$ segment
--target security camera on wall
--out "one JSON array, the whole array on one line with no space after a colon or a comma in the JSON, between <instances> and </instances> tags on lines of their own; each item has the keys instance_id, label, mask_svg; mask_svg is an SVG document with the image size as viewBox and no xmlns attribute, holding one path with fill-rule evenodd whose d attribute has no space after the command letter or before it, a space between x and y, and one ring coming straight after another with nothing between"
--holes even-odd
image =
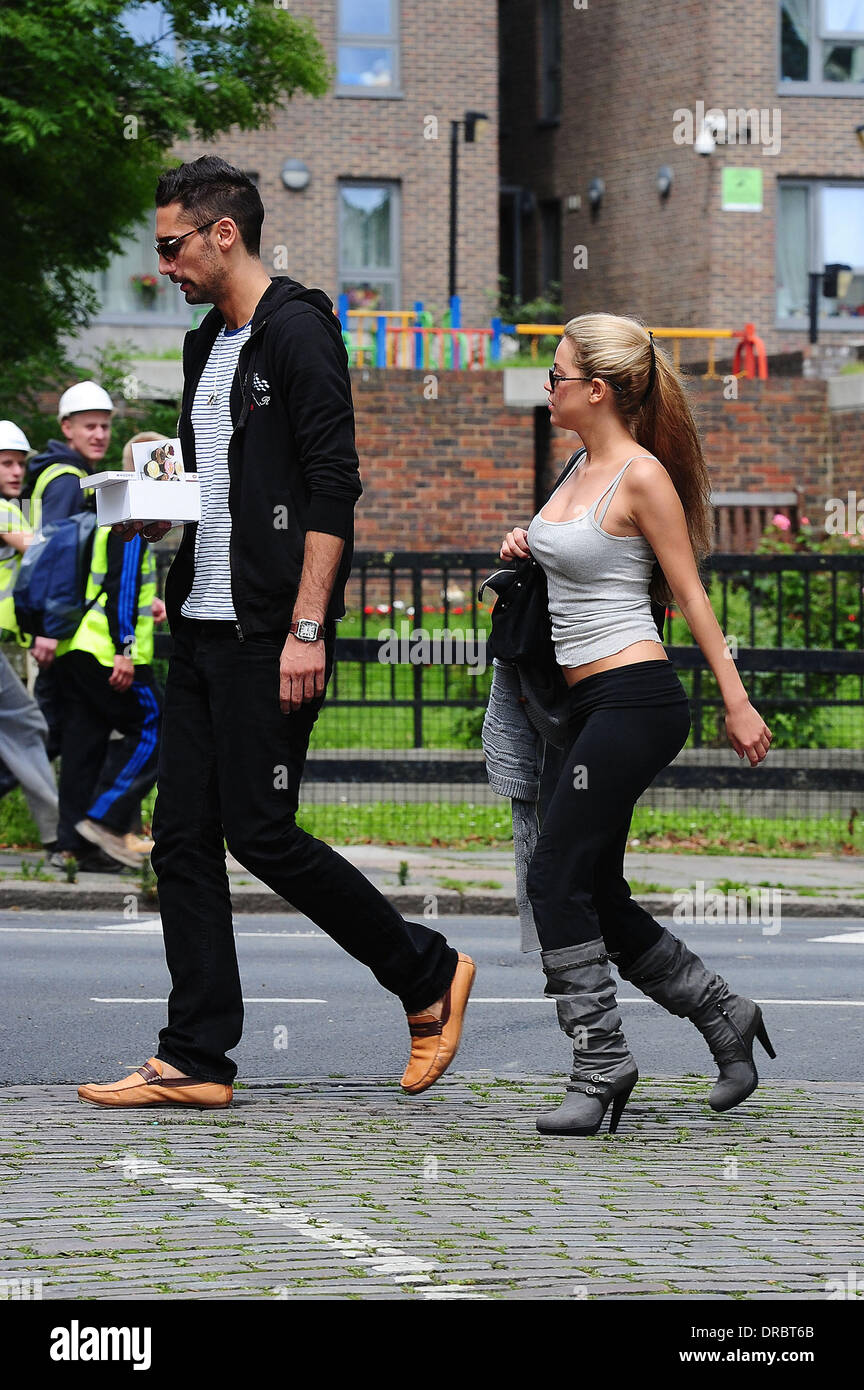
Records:
<instances>
[{"instance_id":1,"label":"security camera on wall","mask_svg":"<svg viewBox=\"0 0 864 1390\"><path fill-rule=\"evenodd\" d=\"M714 137L704 124L695 139L693 147L696 153L703 156L710 156L714 151L716 147L716 141Z\"/></svg>"},{"instance_id":2,"label":"security camera on wall","mask_svg":"<svg viewBox=\"0 0 864 1390\"><path fill-rule=\"evenodd\" d=\"M705 113L699 132L694 141L694 149L696 153L705 156L713 154L717 144L725 139L727 124L725 115L720 110L712 110Z\"/></svg>"}]
</instances>

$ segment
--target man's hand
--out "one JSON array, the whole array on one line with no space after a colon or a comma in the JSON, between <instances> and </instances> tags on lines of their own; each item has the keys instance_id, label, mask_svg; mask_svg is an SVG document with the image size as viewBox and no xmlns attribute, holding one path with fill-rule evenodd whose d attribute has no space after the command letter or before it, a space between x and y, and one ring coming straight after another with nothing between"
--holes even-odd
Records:
<instances>
[{"instance_id":1,"label":"man's hand","mask_svg":"<svg viewBox=\"0 0 864 1390\"><path fill-rule=\"evenodd\" d=\"M154 598L152 605L152 616L155 624L160 624L166 619L166 607L164 601L159 598Z\"/></svg>"},{"instance_id":2,"label":"man's hand","mask_svg":"<svg viewBox=\"0 0 864 1390\"><path fill-rule=\"evenodd\" d=\"M118 692L126 691L131 685L134 678L134 663L130 658L121 654L116 654L114 658L113 669L108 681L109 685Z\"/></svg>"},{"instance_id":3,"label":"man's hand","mask_svg":"<svg viewBox=\"0 0 864 1390\"><path fill-rule=\"evenodd\" d=\"M137 534L141 535L144 540L154 542L161 540L172 527L172 523L168 521L145 522L138 520L116 523L111 526L112 532L120 535L124 541L129 541Z\"/></svg>"},{"instance_id":4,"label":"man's hand","mask_svg":"<svg viewBox=\"0 0 864 1390\"><path fill-rule=\"evenodd\" d=\"M41 636L34 637L32 648L32 655L38 666L43 670L48 668L54 660L57 646L57 640Z\"/></svg>"},{"instance_id":5,"label":"man's hand","mask_svg":"<svg viewBox=\"0 0 864 1390\"><path fill-rule=\"evenodd\" d=\"M298 710L304 702L310 700L323 693L325 686L326 655L323 638L310 643L301 641L293 635L288 635L280 659L280 707L283 714Z\"/></svg>"}]
</instances>

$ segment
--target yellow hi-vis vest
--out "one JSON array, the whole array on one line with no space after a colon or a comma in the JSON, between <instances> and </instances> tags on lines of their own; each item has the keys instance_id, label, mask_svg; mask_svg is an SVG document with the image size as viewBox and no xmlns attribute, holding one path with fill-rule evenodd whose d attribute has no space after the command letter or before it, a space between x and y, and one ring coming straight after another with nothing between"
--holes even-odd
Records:
<instances>
[{"instance_id":1,"label":"yellow hi-vis vest","mask_svg":"<svg viewBox=\"0 0 864 1390\"><path fill-rule=\"evenodd\" d=\"M38 475L31 494L31 502L41 504L41 499L48 485L57 478L64 475L73 475L80 478L88 476L86 470L69 463L58 463L46 466ZM82 510L85 505L85 499L91 498L94 490L90 488L82 490ZM36 514L37 522L40 513L37 509Z\"/></svg>"},{"instance_id":2,"label":"yellow hi-vis vest","mask_svg":"<svg viewBox=\"0 0 864 1390\"><path fill-rule=\"evenodd\" d=\"M4 539L4 532L29 532L30 528L16 502L12 499L0 498L0 642L15 642L23 646L29 645L29 639L21 634L15 612L13 592L21 561L21 553Z\"/></svg>"},{"instance_id":3,"label":"yellow hi-vis vest","mask_svg":"<svg viewBox=\"0 0 864 1390\"><path fill-rule=\"evenodd\" d=\"M59 642L56 651L57 657L76 650L87 652L105 667L113 667L116 652L105 611L107 597L102 588L106 579L108 564L107 550L110 528L100 527L95 530L91 565L85 592L85 603L91 604L73 637ZM153 625L152 606L156 593L156 569L155 558L150 547L142 541L141 580L133 644L127 654L136 665L151 663L153 658Z\"/></svg>"}]
</instances>

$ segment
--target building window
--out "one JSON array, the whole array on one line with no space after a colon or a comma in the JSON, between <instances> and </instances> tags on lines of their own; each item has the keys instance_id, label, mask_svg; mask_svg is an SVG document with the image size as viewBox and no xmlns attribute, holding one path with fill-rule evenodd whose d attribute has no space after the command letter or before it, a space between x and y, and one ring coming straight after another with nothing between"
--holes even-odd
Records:
<instances>
[{"instance_id":1,"label":"building window","mask_svg":"<svg viewBox=\"0 0 864 1390\"><path fill-rule=\"evenodd\" d=\"M141 323L158 321L187 324L191 315L179 288L158 273L158 258L154 250L154 229L152 215L126 240L123 250L113 258L107 268L90 276L90 280L99 295L100 306L97 318L105 322L118 318Z\"/></svg>"},{"instance_id":2,"label":"building window","mask_svg":"<svg viewBox=\"0 0 864 1390\"><path fill-rule=\"evenodd\" d=\"M542 294L560 295L561 283L561 205L559 200L542 201L539 206L541 239L541 281L540 290Z\"/></svg>"},{"instance_id":3,"label":"building window","mask_svg":"<svg viewBox=\"0 0 864 1390\"><path fill-rule=\"evenodd\" d=\"M339 0L338 12L337 65L337 89L344 94L371 96L387 96L396 93L399 83L398 67L399 49L397 27L397 0Z\"/></svg>"},{"instance_id":4,"label":"building window","mask_svg":"<svg viewBox=\"0 0 864 1390\"><path fill-rule=\"evenodd\" d=\"M543 0L541 14L541 119L549 121L559 121L561 114L561 9L560 0Z\"/></svg>"},{"instance_id":5,"label":"building window","mask_svg":"<svg viewBox=\"0 0 864 1390\"><path fill-rule=\"evenodd\" d=\"M809 299L809 274L811 270L829 271L821 287L818 312L821 328L864 332L864 185L823 181L784 181L779 186L777 233L777 317L779 326L798 327L807 324Z\"/></svg>"},{"instance_id":6,"label":"building window","mask_svg":"<svg viewBox=\"0 0 864 1390\"><path fill-rule=\"evenodd\" d=\"M836 84L861 84L864 80L864 0L780 0L780 72L783 82L801 83L822 91L836 90Z\"/></svg>"},{"instance_id":7,"label":"building window","mask_svg":"<svg viewBox=\"0 0 864 1390\"><path fill-rule=\"evenodd\" d=\"M348 295L349 308L400 309L399 260L399 190L397 184L346 182L339 187L339 290Z\"/></svg>"}]
</instances>

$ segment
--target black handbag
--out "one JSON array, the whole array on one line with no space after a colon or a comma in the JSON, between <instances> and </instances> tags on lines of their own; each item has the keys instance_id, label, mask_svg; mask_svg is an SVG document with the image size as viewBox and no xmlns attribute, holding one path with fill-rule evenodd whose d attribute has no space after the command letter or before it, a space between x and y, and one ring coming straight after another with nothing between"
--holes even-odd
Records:
<instances>
[{"instance_id":1,"label":"black handbag","mask_svg":"<svg viewBox=\"0 0 864 1390\"><path fill-rule=\"evenodd\" d=\"M478 601L482 600L484 589L489 586L498 596L491 617L491 629L486 648L487 656L510 662L522 661L544 666L554 659L546 577L541 565L532 557L525 557L495 571L484 580L478 591ZM571 456L555 484L556 489L586 451L583 449Z\"/></svg>"}]
</instances>

